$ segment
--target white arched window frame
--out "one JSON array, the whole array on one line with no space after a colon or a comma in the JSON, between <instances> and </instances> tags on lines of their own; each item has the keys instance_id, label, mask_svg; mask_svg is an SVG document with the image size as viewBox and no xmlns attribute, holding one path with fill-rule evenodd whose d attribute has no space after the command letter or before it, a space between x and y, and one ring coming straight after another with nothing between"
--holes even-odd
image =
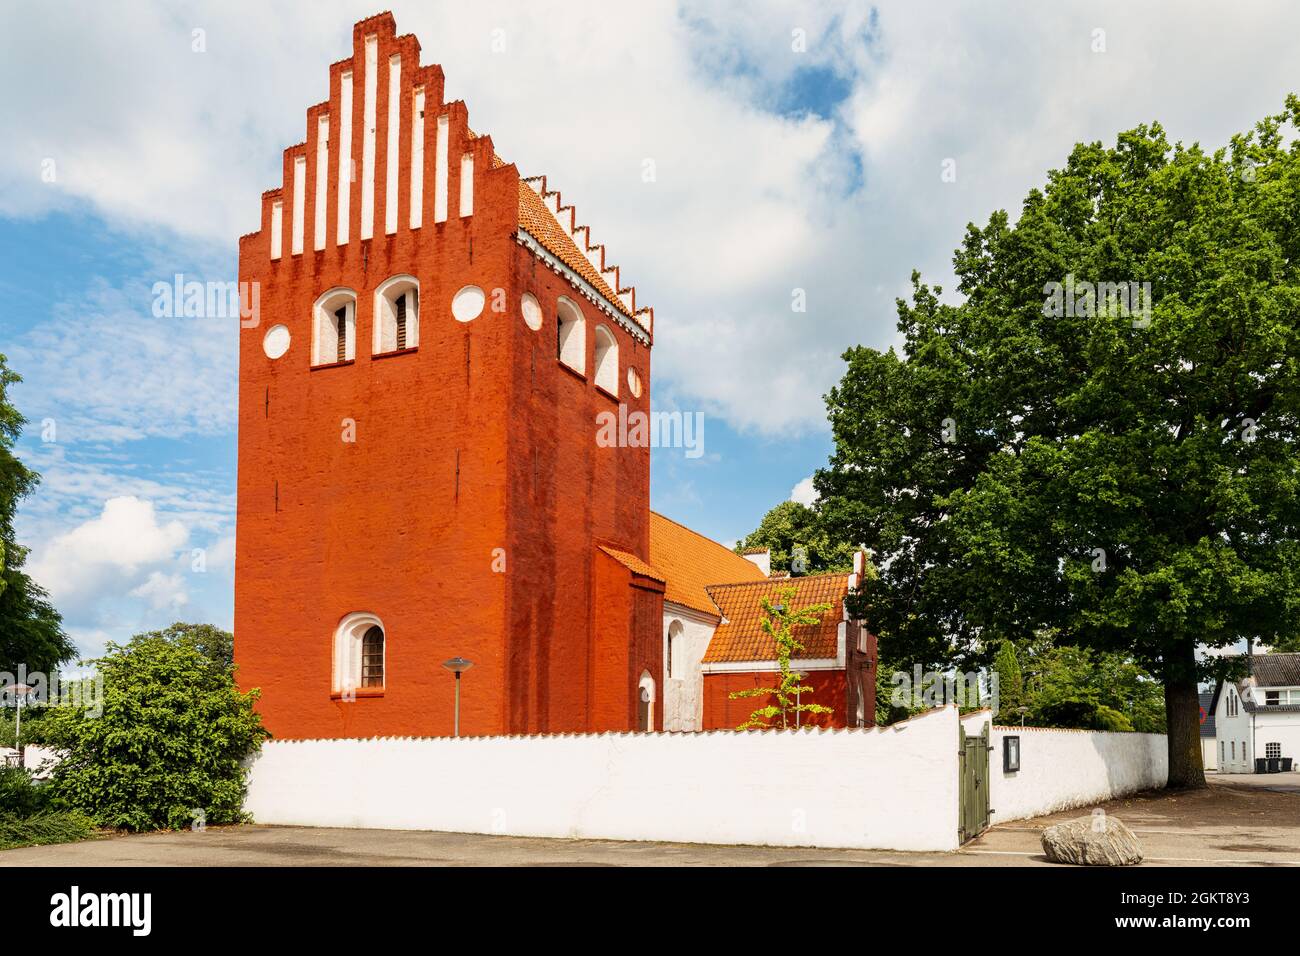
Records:
<instances>
[{"instance_id":1,"label":"white arched window frame","mask_svg":"<svg viewBox=\"0 0 1300 956\"><path fill-rule=\"evenodd\" d=\"M614 334L605 326L601 325L594 330L594 383L609 394L617 397L619 390L618 357L618 344Z\"/></svg>"},{"instance_id":2,"label":"white arched window frame","mask_svg":"<svg viewBox=\"0 0 1300 956\"><path fill-rule=\"evenodd\" d=\"M340 622L334 634L332 680L332 693L342 696L372 694L383 689L387 674L386 660L387 632L378 616L371 612L355 612L345 616ZM383 665L384 683L377 686L363 687L362 658L364 637L375 626L383 632Z\"/></svg>"},{"instance_id":3,"label":"white arched window frame","mask_svg":"<svg viewBox=\"0 0 1300 956\"><path fill-rule=\"evenodd\" d=\"M391 277L377 288L374 295L373 354L380 354L418 347L419 340L419 282L412 276L403 274Z\"/></svg>"},{"instance_id":4,"label":"white arched window frame","mask_svg":"<svg viewBox=\"0 0 1300 956\"><path fill-rule=\"evenodd\" d=\"M356 343L356 296L354 290L343 288L334 288L322 294L313 307L312 365L324 365L355 359ZM343 341L340 347L340 322L341 320Z\"/></svg>"},{"instance_id":5,"label":"white arched window frame","mask_svg":"<svg viewBox=\"0 0 1300 956\"><path fill-rule=\"evenodd\" d=\"M667 634L665 652L665 673L667 679L684 679L686 675L684 626L680 620L673 620L669 626Z\"/></svg>"},{"instance_id":6,"label":"white arched window frame","mask_svg":"<svg viewBox=\"0 0 1300 956\"><path fill-rule=\"evenodd\" d=\"M585 375L586 348L585 343L585 319L581 311L573 301L561 295L557 304L557 354L560 361L576 371Z\"/></svg>"},{"instance_id":7,"label":"white arched window frame","mask_svg":"<svg viewBox=\"0 0 1300 956\"><path fill-rule=\"evenodd\" d=\"M645 732L654 732L655 681L648 671L643 671L638 686L637 698L638 730Z\"/></svg>"}]
</instances>

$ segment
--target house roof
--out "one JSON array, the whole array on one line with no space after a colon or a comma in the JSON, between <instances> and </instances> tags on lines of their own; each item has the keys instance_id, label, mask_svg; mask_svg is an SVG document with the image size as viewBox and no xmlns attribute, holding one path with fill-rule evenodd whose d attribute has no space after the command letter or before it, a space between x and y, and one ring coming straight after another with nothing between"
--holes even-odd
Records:
<instances>
[{"instance_id":1,"label":"house roof","mask_svg":"<svg viewBox=\"0 0 1300 956\"><path fill-rule=\"evenodd\" d=\"M531 177L519 181L518 200L518 225L546 249L584 279L612 305L646 331L652 331L646 319L649 309L633 309L579 247L573 236L561 226L539 189L545 190L545 177ZM592 252L603 264L603 249ZM570 217L574 216L573 211L567 207L560 211ZM589 236L591 230L580 228L574 231Z\"/></svg>"},{"instance_id":2,"label":"house roof","mask_svg":"<svg viewBox=\"0 0 1300 956\"><path fill-rule=\"evenodd\" d=\"M723 613L724 620L716 630L703 659L704 663L771 661L776 657L775 641L760 629L763 616L762 599L766 597L775 602L784 588L794 587L791 603L797 608L827 602L832 607L822 615L819 623L794 628L794 636L805 648L798 655L799 659L833 658L838 655L839 626L843 618L843 604L848 592L848 576L842 572L821 575L714 585L705 589Z\"/></svg>"},{"instance_id":3,"label":"house roof","mask_svg":"<svg viewBox=\"0 0 1300 956\"><path fill-rule=\"evenodd\" d=\"M1198 693L1201 713L1200 736L1204 738L1214 738L1216 734L1216 724L1214 710L1214 704L1217 694L1213 691Z\"/></svg>"},{"instance_id":4,"label":"house roof","mask_svg":"<svg viewBox=\"0 0 1300 956\"><path fill-rule=\"evenodd\" d=\"M663 574L654 567L633 554L602 545L599 549L622 564L632 572L652 579L664 584L666 580Z\"/></svg>"},{"instance_id":5,"label":"house roof","mask_svg":"<svg viewBox=\"0 0 1300 956\"><path fill-rule=\"evenodd\" d=\"M674 521L652 511L650 515L650 564L659 570L666 585L664 600L716 617L720 611L705 589L708 585L721 583L765 580L763 573L754 563L736 554L721 544L699 534Z\"/></svg>"},{"instance_id":6,"label":"house roof","mask_svg":"<svg viewBox=\"0 0 1300 956\"><path fill-rule=\"evenodd\" d=\"M1257 706L1244 693L1247 688L1253 686L1256 691L1277 687L1300 686L1300 652L1250 654L1250 676L1233 682L1243 699L1243 706L1250 713ZM1217 708L1217 703L1225 682L1219 681L1212 692L1209 708L1212 715ZM1281 705L1268 708L1269 712L1300 712L1300 705Z\"/></svg>"},{"instance_id":7,"label":"house roof","mask_svg":"<svg viewBox=\"0 0 1300 956\"><path fill-rule=\"evenodd\" d=\"M1255 679L1256 686L1260 688L1275 687L1289 687L1300 686L1300 653L1270 653L1252 655L1251 664L1251 674Z\"/></svg>"}]
</instances>

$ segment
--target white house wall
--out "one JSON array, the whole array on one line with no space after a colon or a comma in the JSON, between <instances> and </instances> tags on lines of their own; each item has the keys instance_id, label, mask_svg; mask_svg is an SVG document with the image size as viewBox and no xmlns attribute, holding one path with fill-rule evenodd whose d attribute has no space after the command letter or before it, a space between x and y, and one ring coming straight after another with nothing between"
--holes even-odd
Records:
<instances>
[{"instance_id":1,"label":"white house wall","mask_svg":"<svg viewBox=\"0 0 1300 956\"><path fill-rule=\"evenodd\" d=\"M1246 773L1254 770L1250 742L1251 734L1250 717L1234 686L1229 683L1222 688L1216 707L1216 736L1220 746L1219 773ZM1236 701L1236 716L1228 716L1230 699Z\"/></svg>"},{"instance_id":2,"label":"white house wall","mask_svg":"<svg viewBox=\"0 0 1300 956\"><path fill-rule=\"evenodd\" d=\"M663 629L665 645L674 622L680 622L682 627L681 644L684 657L682 671L685 676L677 680L664 675L664 729L671 731L697 731L702 727L703 683L701 664L717 625L717 620L675 603L665 601ZM667 667L668 656L665 652L664 660Z\"/></svg>"},{"instance_id":3,"label":"white house wall","mask_svg":"<svg viewBox=\"0 0 1300 956\"><path fill-rule=\"evenodd\" d=\"M1253 756L1266 757L1268 752L1267 743L1280 743L1280 756L1293 758L1293 769L1300 760L1300 713L1292 712L1270 712L1267 707L1260 706L1256 710L1254 716L1254 751Z\"/></svg>"}]
</instances>

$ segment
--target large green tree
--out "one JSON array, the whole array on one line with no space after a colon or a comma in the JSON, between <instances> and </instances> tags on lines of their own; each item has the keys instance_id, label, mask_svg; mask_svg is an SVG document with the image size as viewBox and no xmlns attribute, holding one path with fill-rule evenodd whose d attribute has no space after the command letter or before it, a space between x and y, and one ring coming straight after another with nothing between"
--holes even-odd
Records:
<instances>
[{"instance_id":1,"label":"large green tree","mask_svg":"<svg viewBox=\"0 0 1300 956\"><path fill-rule=\"evenodd\" d=\"M912 300L898 302L901 353L852 348L845 377L827 396L836 450L815 481L824 516L843 540L867 540L879 549L880 578L861 598L862 609L898 657L948 661L990 653L1000 638L1024 642L1046 627L1058 642L1127 654L1164 684L1171 786L1204 786L1198 733L1197 646L1222 647L1248 634L1265 640L1296 633L1300 620L1300 458L1296 453L1300 430L1300 150L1286 134L1300 119L1300 100L1290 96L1285 109L1213 153L1169 141L1158 123L1122 133L1113 147L1083 143L1025 199L1018 222L996 211L983 229L971 225L954 261L961 301L949 302L914 274Z\"/></svg>"},{"instance_id":2,"label":"large green tree","mask_svg":"<svg viewBox=\"0 0 1300 956\"><path fill-rule=\"evenodd\" d=\"M832 539L823 525L816 510L794 500L787 500L774 507L765 514L758 527L736 545L736 551L742 554L747 548L769 548L771 568L775 571L788 571L795 576L841 570L852 571L854 547L850 544ZM797 549L802 549L803 561L796 561Z\"/></svg>"},{"instance_id":3,"label":"large green tree","mask_svg":"<svg viewBox=\"0 0 1300 956\"><path fill-rule=\"evenodd\" d=\"M23 571L28 550L17 543L14 530L14 519L19 501L37 487L39 476L23 464L12 452L26 421L9 399L9 388L22 379L7 366L5 356L0 353L0 671L16 673L19 665L25 665L28 671L50 671L74 655L76 650L62 629L60 616L47 599L47 593Z\"/></svg>"}]
</instances>

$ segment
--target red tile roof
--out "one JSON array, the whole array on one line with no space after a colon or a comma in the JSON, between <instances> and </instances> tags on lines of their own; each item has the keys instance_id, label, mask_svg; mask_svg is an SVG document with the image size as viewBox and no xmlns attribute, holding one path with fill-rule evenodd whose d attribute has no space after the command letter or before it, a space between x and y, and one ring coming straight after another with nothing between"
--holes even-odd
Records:
<instances>
[{"instance_id":1,"label":"red tile roof","mask_svg":"<svg viewBox=\"0 0 1300 956\"><path fill-rule=\"evenodd\" d=\"M616 308L643 328L649 329L642 313L648 311L640 308L634 313L587 257L570 236L561 226L541 195L525 180L520 180L519 191L518 225L540 244L585 280Z\"/></svg>"},{"instance_id":2,"label":"red tile roof","mask_svg":"<svg viewBox=\"0 0 1300 956\"><path fill-rule=\"evenodd\" d=\"M761 630L760 623L764 615L761 602L764 597L777 604L784 588L795 588L790 603L795 609L822 603L831 603L831 609L822 614L820 623L795 628L794 635L805 648L797 656L802 659L837 657L839 625L843 618L843 604L848 592L848 575L840 573L790 578L782 581L763 581L709 586L706 591L721 610L725 620L716 630L703 659L704 663L775 661L776 656L775 641Z\"/></svg>"},{"instance_id":3,"label":"red tile roof","mask_svg":"<svg viewBox=\"0 0 1300 956\"><path fill-rule=\"evenodd\" d=\"M731 582L766 580L761 570L754 564L722 545L652 511L650 517L650 563L662 571L666 585L664 601L675 603L717 617L718 609L705 590L707 585Z\"/></svg>"},{"instance_id":4,"label":"red tile roof","mask_svg":"<svg viewBox=\"0 0 1300 956\"><path fill-rule=\"evenodd\" d=\"M616 560L635 573L662 583L666 580L663 574L652 566L633 554L601 545L600 550Z\"/></svg>"}]
</instances>

